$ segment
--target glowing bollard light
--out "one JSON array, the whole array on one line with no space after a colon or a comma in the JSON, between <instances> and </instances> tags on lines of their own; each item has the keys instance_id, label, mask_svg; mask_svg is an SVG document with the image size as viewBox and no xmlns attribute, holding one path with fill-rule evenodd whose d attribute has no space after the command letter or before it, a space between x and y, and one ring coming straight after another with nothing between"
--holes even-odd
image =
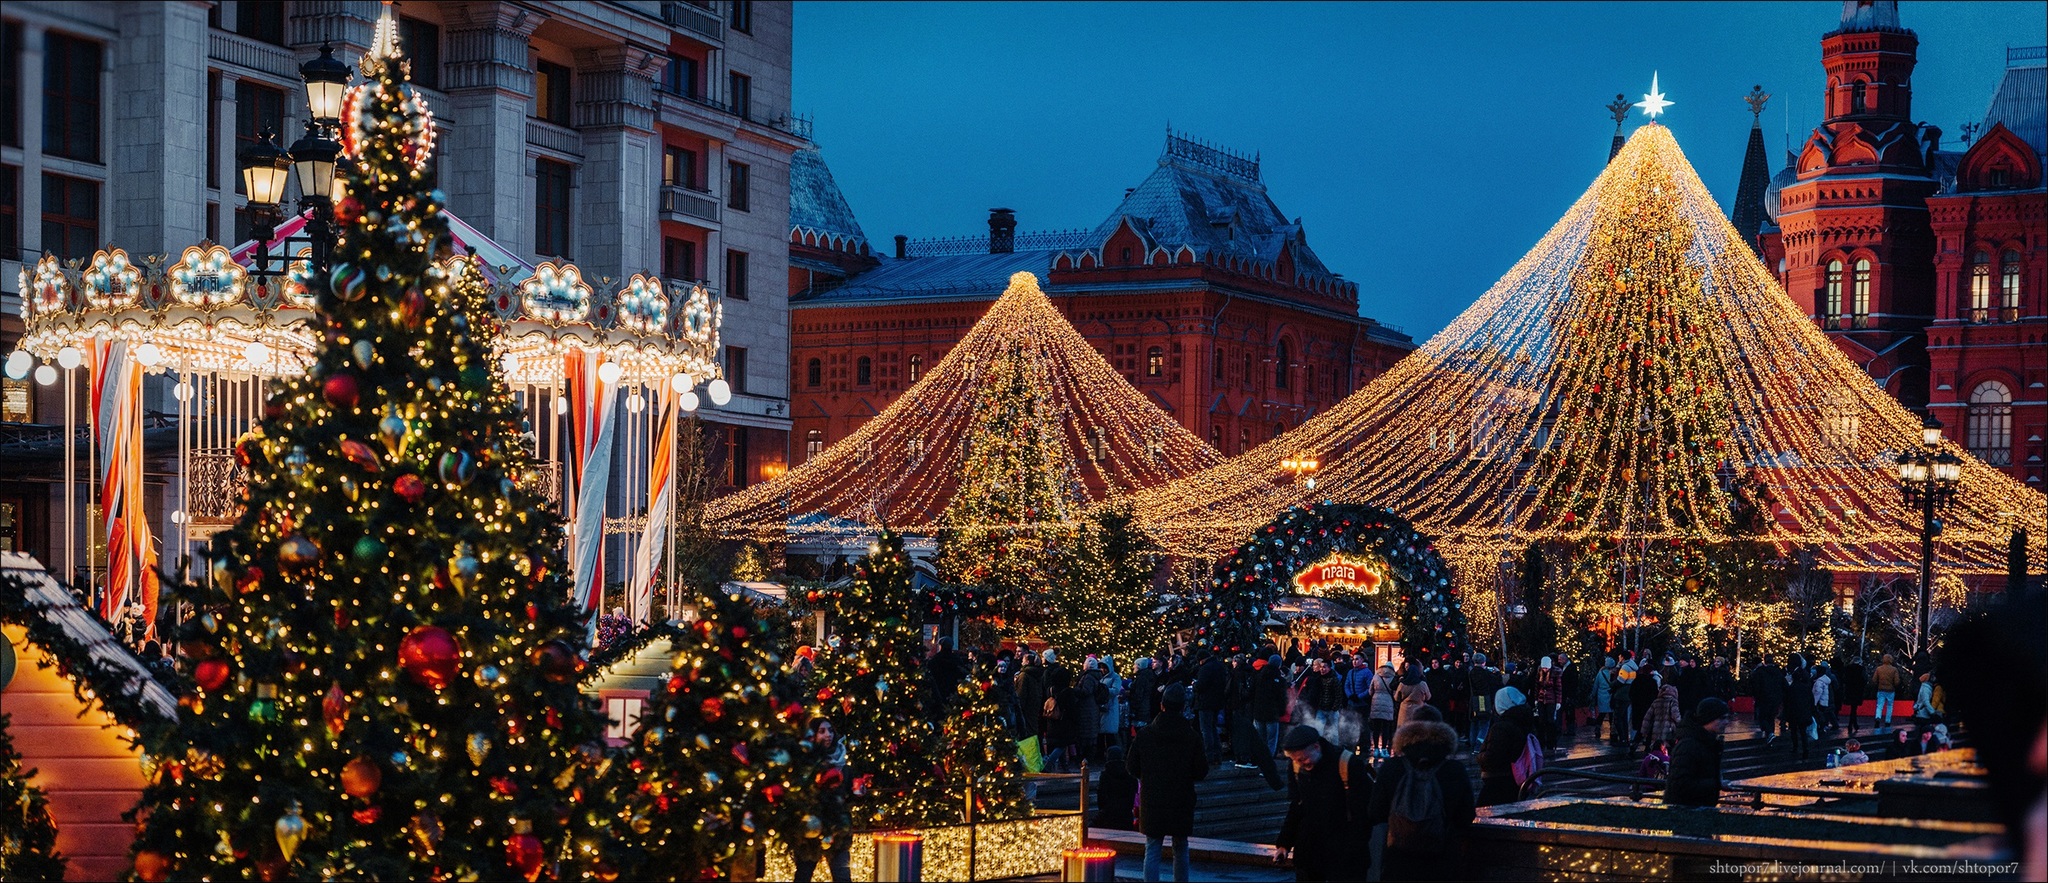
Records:
<instances>
[{"instance_id":1,"label":"glowing bollard light","mask_svg":"<svg viewBox=\"0 0 2048 883\"><path fill-rule=\"evenodd\" d=\"M922 853L923 837L917 833L889 833L875 836L873 840L875 849L874 880L878 883L922 883Z\"/></svg>"},{"instance_id":2,"label":"glowing bollard light","mask_svg":"<svg viewBox=\"0 0 2048 883\"><path fill-rule=\"evenodd\" d=\"M1108 883L1115 880L1115 851L1099 847L1068 848L1061 851L1062 864L1061 883Z\"/></svg>"}]
</instances>

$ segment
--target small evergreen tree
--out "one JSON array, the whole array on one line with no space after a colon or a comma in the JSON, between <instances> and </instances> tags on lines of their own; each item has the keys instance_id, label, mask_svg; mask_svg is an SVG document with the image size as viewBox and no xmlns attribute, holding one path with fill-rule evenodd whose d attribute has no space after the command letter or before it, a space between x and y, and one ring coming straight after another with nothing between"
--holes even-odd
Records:
<instances>
[{"instance_id":1,"label":"small evergreen tree","mask_svg":"<svg viewBox=\"0 0 2048 883\"><path fill-rule=\"evenodd\" d=\"M1051 588L1049 613L1035 633L1070 659L1108 652L1125 663L1157 650L1164 643L1168 630L1153 583L1159 558L1145 535L1135 527L1129 506L1103 506L1082 526L1060 579Z\"/></svg>"},{"instance_id":2,"label":"small evergreen tree","mask_svg":"<svg viewBox=\"0 0 2048 883\"><path fill-rule=\"evenodd\" d=\"M1024 766L1015 739L992 692L993 683L980 673L962 680L952 698L941 726L937 764L941 772L945 798L956 811L963 811L971 794L974 806L973 819L978 822L1023 818L1031 814L1032 804L1025 794Z\"/></svg>"},{"instance_id":3,"label":"small evergreen tree","mask_svg":"<svg viewBox=\"0 0 2048 883\"><path fill-rule=\"evenodd\" d=\"M67 864L55 846L57 830L49 815L47 797L40 788L29 782L37 771L22 768L22 756L15 750L9 730L11 715L0 714L0 879L15 881L62 881Z\"/></svg>"}]
</instances>

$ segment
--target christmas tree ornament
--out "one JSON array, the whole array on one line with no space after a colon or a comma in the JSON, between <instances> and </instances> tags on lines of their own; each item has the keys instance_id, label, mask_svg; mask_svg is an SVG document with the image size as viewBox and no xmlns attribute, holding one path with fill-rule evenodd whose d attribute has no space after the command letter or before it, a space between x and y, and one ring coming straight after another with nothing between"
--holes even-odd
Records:
<instances>
[{"instance_id":1,"label":"christmas tree ornament","mask_svg":"<svg viewBox=\"0 0 2048 883\"><path fill-rule=\"evenodd\" d=\"M482 732L473 732L466 738L465 749L472 766L481 767L489 754L492 747L492 741Z\"/></svg>"},{"instance_id":2,"label":"christmas tree ornament","mask_svg":"<svg viewBox=\"0 0 2048 883\"><path fill-rule=\"evenodd\" d=\"M488 687L500 685L504 682L502 672L495 664L485 663L476 669L473 675L479 687Z\"/></svg>"},{"instance_id":3,"label":"christmas tree ornament","mask_svg":"<svg viewBox=\"0 0 2048 883\"><path fill-rule=\"evenodd\" d=\"M367 470L374 471L379 468L380 462L376 452L365 443L351 439L343 439L337 445L345 458L352 463Z\"/></svg>"},{"instance_id":4,"label":"christmas tree ornament","mask_svg":"<svg viewBox=\"0 0 2048 883\"><path fill-rule=\"evenodd\" d=\"M310 460L306 451L303 446L294 445L290 450L284 461L287 473L294 478L303 477L309 468Z\"/></svg>"},{"instance_id":5,"label":"christmas tree ornament","mask_svg":"<svg viewBox=\"0 0 2048 883\"><path fill-rule=\"evenodd\" d=\"M533 661L547 680L556 683L567 683L575 677L581 661L575 651L566 641L554 640L545 643L534 650Z\"/></svg>"},{"instance_id":6,"label":"christmas tree ornament","mask_svg":"<svg viewBox=\"0 0 2048 883\"><path fill-rule=\"evenodd\" d=\"M443 828L437 815L430 810L421 810L413 815L408 824L408 829L413 841L423 853L429 856L434 855L443 836Z\"/></svg>"},{"instance_id":7,"label":"christmas tree ornament","mask_svg":"<svg viewBox=\"0 0 2048 883\"><path fill-rule=\"evenodd\" d=\"M409 631L399 645L399 661L404 673L413 682L437 691L446 687L460 669L460 648L454 636L446 630L437 626L423 625Z\"/></svg>"},{"instance_id":8,"label":"christmas tree ornament","mask_svg":"<svg viewBox=\"0 0 2048 883\"><path fill-rule=\"evenodd\" d=\"M322 396L327 403L336 408L346 410L354 410L360 400L361 388L361 381L355 374L348 372L338 372L327 377L322 386Z\"/></svg>"},{"instance_id":9,"label":"christmas tree ornament","mask_svg":"<svg viewBox=\"0 0 2048 883\"><path fill-rule=\"evenodd\" d=\"M376 762L366 757L359 756L346 763L341 771L341 781L344 792L353 797L365 799L377 792L382 784L382 770Z\"/></svg>"},{"instance_id":10,"label":"christmas tree ornament","mask_svg":"<svg viewBox=\"0 0 2048 883\"><path fill-rule=\"evenodd\" d=\"M516 825L514 834L506 843L506 862L526 881L537 880L545 857L542 845L537 837L532 834L529 822L521 821Z\"/></svg>"},{"instance_id":11,"label":"christmas tree ornament","mask_svg":"<svg viewBox=\"0 0 2048 883\"><path fill-rule=\"evenodd\" d=\"M303 534L294 534L284 539L279 545L277 556L280 563L291 569L302 570L311 567L319 562L321 555L320 548Z\"/></svg>"},{"instance_id":12,"label":"christmas tree ornament","mask_svg":"<svg viewBox=\"0 0 2048 883\"><path fill-rule=\"evenodd\" d=\"M278 723L279 715L277 696L278 686L274 683L262 683L255 686L255 694L248 707L247 715L250 722L265 725Z\"/></svg>"},{"instance_id":13,"label":"christmas tree ornament","mask_svg":"<svg viewBox=\"0 0 2048 883\"><path fill-rule=\"evenodd\" d=\"M308 827L301 813L300 805L295 800L286 812L275 824L275 836L280 849L286 861L290 862L296 854L300 844L308 834Z\"/></svg>"},{"instance_id":14,"label":"christmas tree ornament","mask_svg":"<svg viewBox=\"0 0 2048 883\"><path fill-rule=\"evenodd\" d=\"M454 588L467 593L476 586L481 570L481 563L474 555L473 551L466 542L458 545L455 557L448 564L449 579Z\"/></svg>"},{"instance_id":15,"label":"christmas tree ornament","mask_svg":"<svg viewBox=\"0 0 2048 883\"><path fill-rule=\"evenodd\" d=\"M404 451L409 425L405 418L394 412L388 412L379 420L379 435L388 452L395 457L401 455Z\"/></svg>"},{"instance_id":16,"label":"christmas tree ornament","mask_svg":"<svg viewBox=\"0 0 2048 883\"><path fill-rule=\"evenodd\" d=\"M427 488L426 482L417 475L408 473L398 476L393 482L393 492L406 502L414 505L424 498Z\"/></svg>"},{"instance_id":17,"label":"christmas tree ornament","mask_svg":"<svg viewBox=\"0 0 2048 883\"><path fill-rule=\"evenodd\" d=\"M331 735L339 735L344 727L349 710L347 699L339 682L334 681L322 700L322 710L323 720Z\"/></svg>"},{"instance_id":18,"label":"christmas tree ornament","mask_svg":"<svg viewBox=\"0 0 2048 883\"><path fill-rule=\"evenodd\" d=\"M214 658L199 661L193 668L193 676L196 683L202 688L208 691L217 691L226 683L231 673L231 665L223 659Z\"/></svg>"},{"instance_id":19,"label":"christmas tree ornament","mask_svg":"<svg viewBox=\"0 0 2048 883\"><path fill-rule=\"evenodd\" d=\"M336 265L330 274L330 288L339 299L349 302L359 301L367 292L369 276L362 268L350 263L342 263Z\"/></svg>"},{"instance_id":20,"label":"christmas tree ornament","mask_svg":"<svg viewBox=\"0 0 2048 883\"><path fill-rule=\"evenodd\" d=\"M351 345L351 353L358 368L368 369L374 360L374 345L372 341L365 339L358 339Z\"/></svg>"},{"instance_id":21,"label":"christmas tree ornament","mask_svg":"<svg viewBox=\"0 0 2048 883\"><path fill-rule=\"evenodd\" d=\"M468 451L452 450L443 453L438 462L439 475L444 483L457 487L466 485L475 477L476 467L474 458Z\"/></svg>"}]
</instances>

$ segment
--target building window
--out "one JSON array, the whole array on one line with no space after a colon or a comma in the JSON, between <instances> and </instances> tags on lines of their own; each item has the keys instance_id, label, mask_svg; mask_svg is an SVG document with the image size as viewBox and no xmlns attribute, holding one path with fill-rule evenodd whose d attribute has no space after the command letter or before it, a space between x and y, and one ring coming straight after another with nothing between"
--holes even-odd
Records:
<instances>
[{"instance_id":1,"label":"building window","mask_svg":"<svg viewBox=\"0 0 2048 883\"><path fill-rule=\"evenodd\" d=\"M1852 85L1850 113L1864 113L1867 108L1867 84L1859 80Z\"/></svg>"},{"instance_id":2,"label":"building window","mask_svg":"<svg viewBox=\"0 0 2048 883\"><path fill-rule=\"evenodd\" d=\"M1969 289L1970 299L1967 317L1971 322L1988 322L1991 303L1991 258L1988 252L1980 250L1973 255L1969 279Z\"/></svg>"},{"instance_id":3,"label":"building window","mask_svg":"<svg viewBox=\"0 0 2048 883\"><path fill-rule=\"evenodd\" d=\"M285 29L284 4L278 0L241 0L236 6L236 32L248 38L276 45L283 45Z\"/></svg>"},{"instance_id":4,"label":"building window","mask_svg":"<svg viewBox=\"0 0 2048 883\"><path fill-rule=\"evenodd\" d=\"M729 90L730 108L733 113L745 119L751 119L751 77L735 72L729 72Z\"/></svg>"},{"instance_id":5,"label":"building window","mask_svg":"<svg viewBox=\"0 0 2048 883\"><path fill-rule=\"evenodd\" d=\"M727 203L729 208L736 211L749 211L750 177L750 168L747 164L728 161L728 184Z\"/></svg>"},{"instance_id":6,"label":"building window","mask_svg":"<svg viewBox=\"0 0 2048 883\"><path fill-rule=\"evenodd\" d=\"M410 64L410 74L413 83L428 89L439 90L440 56L440 28L436 24L409 17L400 16L398 20L400 41L400 46Z\"/></svg>"},{"instance_id":7,"label":"building window","mask_svg":"<svg viewBox=\"0 0 2048 883\"><path fill-rule=\"evenodd\" d=\"M1249 427L1240 427L1239 446L1238 453L1241 454L1247 452L1251 449L1251 443Z\"/></svg>"},{"instance_id":8,"label":"building window","mask_svg":"<svg viewBox=\"0 0 2048 883\"><path fill-rule=\"evenodd\" d=\"M0 144L16 147L21 146L21 86L23 50L21 25L13 21L0 22Z\"/></svg>"},{"instance_id":9,"label":"building window","mask_svg":"<svg viewBox=\"0 0 2048 883\"><path fill-rule=\"evenodd\" d=\"M670 237L665 237L663 241L663 274L665 278L688 281L694 281L701 278L697 268L696 243L689 240Z\"/></svg>"},{"instance_id":10,"label":"building window","mask_svg":"<svg viewBox=\"0 0 2048 883\"><path fill-rule=\"evenodd\" d=\"M1844 266L1840 260L1831 260L1826 266L1824 295L1822 307L1822 316L1826 328L1839 328L1839 318L1842 314L1842 278Z\"/></svg>"},{"instance_id":11,"label":"building window","mask_svg":"<svg viewBox=\"0 0 2048 883\"><path fill-rule=\"evenodd\" d=\"M103 48L101 44L52 32L46 34L44 96L44 151L47 155L97 163L100 158L101 73Z\"/></svg>"},{"instance_id":12,"label":"building window","mask_svg":"<svg viewBox=\"0 0 2048 883\"><path fill-rule=\"evenodd\" d=\"M2011 465L2012 396L2008 387L1999 381L1985 381L1974 388L1970 396L1966 428L1966 443L1972 454L1992 466L2007 467Z\"/></svg>"},{"instance_id":13,"label":"building window","mask_svg":"<svg viewBox=\"0 0 2048 883\"><path fill-rule=\"evenodd\" d=\"M746 487L750 477L748 468L749 454L749 438L746 428L735 426L727 429L727 483L734 488Z\"/></svg>"},{"instance_id":14,"label":"building window","mask_svg":"<svg viewBox=\"0 0 2048 883\"><path fill-rule=\"evenodd\" d=\"M566 164L544 159L536 161L535 240L535 252L540 255L567 258L571 245L571 212L572 168Z\"/></svg>"},{"instance_id":15,"label":"building window","mask_svg":"<svg viewBox=\"0 0 2048 883\"><path fill-rule=\"evenodd\" d=\"M1221 425L1212 425L1209 434L1209 442L1213 448L1221 452L1223 444L1223 437Z\"/></svg>"},{"instance_id":16,"label":"building window","mask_svg":"<svg viewBox=\"0 0 2048 883\"><path fill-rule=\"evenodd\" d=\"M922 359L921 355L910 355L907 360L908 382L915 383L920 379L922 371Z\"/></svg>"},{"instance_id":17,"label":"building window","mask_svg":"<svg viewBox=\"0 0 2048 883\"><path fill-rule=\"evenodd\" d=\"M665 186L678 186L693 190L703 190L698 180L698 170L697 153L686 148L669 146L664 148L663 163L663 182Z\"/></svg>"},{"instance_id":18,"label":"building window","mask_svg":"<svg viewBox=\"0 0 2048 883\"><path fill-rule=\"evenodd\" d=\"M564 126L571 126L571 74L568 67L546 61L537 61L535 65L535 91L533 115L549 122Z\"/></svg>"},{"instance_id":19,"label":"building window","mask_svg":"<svg viewBox=\"0 0 2048 883\"><path fill-rule=\"evenodd\" d=\"M615 745L622 744L633 737L639 728L645 699L641 697L607 696L605 700L608 721L605 734L610 743Z\"/></svg>"},{"instance_id":20,"label":"building window","mask_svg":"<svg viewBox=\"0 0 2048 883\"><path fill-rule=\"evenodd\" d=\"M1224 354L1222 348L1218 347L1214 349L1214 360L1212 364L1212 379L1215 381L1223 381L1225 376L1224 367Z\"/></svg>"},{"instance_id":21,"label":"building window","mask_svg":"<svg viewBox=\"0 0 2048 883\"><path fill-rule=\"evenodd\" d=\"M2001 256L2001 320L2009 322L2018 320L2021 307L2021 266L2019 253L2015 250L2006 250Z\"/></svg>"},{"instance_id":22,"label":"building window","mask_svg":"<svg viewBox=\"0 0 2048 883\"><path fill-rule=\"evenodd\" d=\"M805 453L806 462L818 457L824 450L823 431L814 429L806 432Z\"/></svg>"},{"instance_id":23,"label":"building window","mask_svg":"<svg viewBox=\"0 0 2048 883\"><path fill-rule=\"evenodd\" d=\"M695 59L672 55L664 69L661 87L666 91L686 97L693 98L697 97L698 65Z\"/></svg>"},{"instance_id":24,"label":"building window","mask_svg":"<svg viewBox=\"0 0 2048 883\"><path fill-rule=\"evenodd\" d=\"M749 270L747 253L735 250L726 250L725 297L737 300L747 300Z\"/></svg>"},{"instance_id":25,"label":"building window","mask_svg":"<svg viewBox=\"0 0 2048 883\"><path fill-rule=\"evenodd\" d=\"M1093 427L1087 438L1087 447L1091 462L1103 462L1108 458L1107 445L1107 430L1102 427Z\"/></svg>"},{"instance_id":26,"label":"building window","mask_svg":"<svg viewBox=\"0 0 2048 883\"><path fill-rule=\"evenodd\" d=\"M42 243L44 250L63 258L88 258L100 245L100 186L98 182L46 173L42 177L43 194Z\"/></svg>"},{"instance_id":27,"label":"building window","mask_svg":"<svg viewBox=\"0 0 2048 883\"><path fill-rule=\"evenodd\" d=\"M0 258L17 261L21 256L19 207L20 203L20 169L12 166L0 166Z\"/></svg>"},{"instance_id":28,"label":"building window","mask_svg":"<svg viewBox=\"0 0 2048 883\"><path fill-rule=\"evenodd\" d=\"M813 358L808 360L806 368L806 378L807 386L811 388L819 388L822 383L822 363L820 359Z\"/></svg>"},{"instance_id":29,"label":"building window","mask_svg":"<svg viewBox=\"0 0 2048 883\"><path fill-rule=\"evenodd\" d=\"M1164 359L1162 347L1150 347L1147 353L1147 376L1156 377L1163 376Z\"/></svg>"},{"instance_id":30,"label":"building window","mask_svg":"<svg viewBox=\"0 0 2048 883\"><path fill-rule=\"evenodd\" d=\"M209 71L207 79L206 132L205 153L202 161L205 168L206 187L215 189L219 188L220 123L221 78L218 72ZM241 176L236 174L238 184Z\"/></svg>"},{"instance_id":31,"label":"building window","mask_svg":"<svg viewBox=\"0 0 2048 883\"><path fill-rule=\"evenodd\" d=\"M34 420L33 401L29 379L25 377L18 380L0 376L0 423L28 423ZM4 544L10 537L0 530L0 544ZM13 550L17 548L0 545L0 550Z\"/></svg>"},{"instance_id":32,"label":"building window","mask_svg":"<svg viewBox=\"0 0 2048 883\"><path fill-rule=\"evenodd\" d=\"M1855 263L1853 281L1853 306L1854 327L1860 328L1867 327L1870 307L1871 263L1868 259L1860 259Z\"/></svg>"},{"instance_id":33,"label":"building window","mask_svg":"<svg viewBox=\"0 0 2048 883\"><path fill-rule=\"evenodd\" d=\"M252 147L267 135L282 145L285 123L285 92L247 80L239 80L236 84L236 150L238 154ZM235 193L242 194L245 190L241 174L235 174Z\"/></svg>"},{"instance_id":34,"label":"building window","mask_svg":"<svg viewBox=\"0 0 2048 883\"><path fill-rule=\"evenodd\" d=\"M1243 370L1242 375L1244 384L1249 387L1253 385L1255 379L1253 359L1252 354L1247 350L1243 355Z\"/></svg>"},{"instance_id":35,"label":"building window","mask_svg":"<svg viewBox=\"0 0 2048 883\"><path fill-rule=\"evenodd\" d=\"M1285 389L1289 388L1289 378L1290 356L1288 341L1281 340L1276 347L1276 360L1275 383L1276 388Z\"/></svg>"},{"instance_id":36,"label":"building window","mask_svg":"<svg viewBox=\"0 0 2048 883\"><path fill-rule=\"evenodd\" d=\"M744 394L747 390L747 349L739 346L726 346L726 356L725 375L732 392Z\"/></svg>"},{"instance_id":37,"label":"building window","mask_svg":"<svg viewBox=\"0 0 2048 883\"><path fill-rule=\"evenodd\" d=\"M857 386L866 387L872 383L872 361L870 357L862 356L856 360L856 369L855 382Z\"/></svg>"},{"instance_id":38,"label":"building window","mask_svg":"<svg viewBox=\"0 0 2048 883\"><path fill-rule=\"evenodd\" d=\"M753 6L751 0L734 0L730 5L730 28L741 33L751 34Z\"/></svg>"},{"instance_id":39,"label":"building window","mask_svg":"<svg viewBox=\"0 0 2048 883\"><path fill-rule=\"evenodd\" d=\"M1348 396L1350 392L1345 383L1346 373L1343 368L1336 368L1332 370L1330 389L1333 396L1338 397Z\"/></svg>"}]
</instances>

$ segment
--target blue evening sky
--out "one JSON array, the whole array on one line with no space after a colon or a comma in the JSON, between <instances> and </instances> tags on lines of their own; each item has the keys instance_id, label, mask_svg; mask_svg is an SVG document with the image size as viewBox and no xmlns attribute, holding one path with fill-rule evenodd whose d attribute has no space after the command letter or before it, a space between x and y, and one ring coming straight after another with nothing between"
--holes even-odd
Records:
<instances>
[{"instance_id":1,"label":"blue evening sky","mask_svg":"<svg viewBox=\"0 0 2048 883\"><path fill-rule=\"evenodd\" d=\"M1311 245L1331 268L1361 285L1362 312L1426 339L1472 302L1524 253L1587 186L1603 165L1614 125L1603 107L1619 91L1639 101L1656 70L1672 106L1663 117L1725 209L1735 191L1751 116L1741 98L1756 83L1774 96L1763 118L1774 172L1782 163L1788 112L1794 144L1816 124L1824 82L1818 39L1840 22L1840 2L1765 3L948 3L796 2L794 109L815 116L815 138L875 249L891 248L891 236L985 235L988 207L1016 208L1021 232L1096 226L1154 168L1166 128L1262 157L1267 192L1286 215L1303 219ZM1980 120L2003 72L2006 46L2040 45L2048 28L2048 5L2037 2L1909 2L1899 14L1921 40L1914 82L1914 117L1940 126L1953 148L1963 122Z\"/></svg>"}]
</instances>

